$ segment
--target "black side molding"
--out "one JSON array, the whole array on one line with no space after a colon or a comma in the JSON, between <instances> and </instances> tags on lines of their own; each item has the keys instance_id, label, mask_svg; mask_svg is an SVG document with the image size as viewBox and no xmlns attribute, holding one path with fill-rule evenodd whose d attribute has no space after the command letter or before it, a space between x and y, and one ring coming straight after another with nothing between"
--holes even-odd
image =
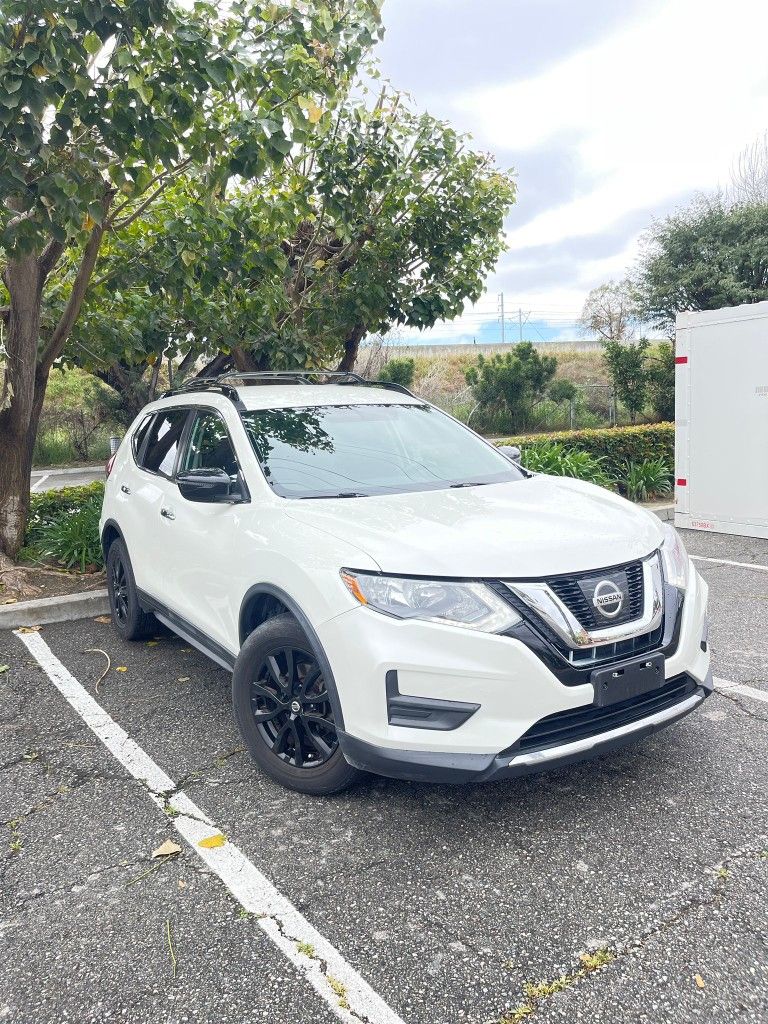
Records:
<instances>
[{"instance_id":1,"label":"black side molding","mask_svg":"<svg viewBox=\"0 0 768 1024\"><path fill-rule=\"evenodd\" d=\"M463 724L480 708L480 704L465 702L405 695L400 695L397 670L389 670L386 674L386 692L389 724L395 726L444 731L454 730Z\"/></svg>"},{"instance_id":2,"label":"black side molding","mask_svg":"<svg viewBox=\"0 0 768 1024\"><path fill-rule=\"evenodd\" d=\"M231 672L236 660L234 655L175 612L143 591L137 590L138 599L142 609L152 613L167 626L223 668Z\"/></svg>"}]
</instances>

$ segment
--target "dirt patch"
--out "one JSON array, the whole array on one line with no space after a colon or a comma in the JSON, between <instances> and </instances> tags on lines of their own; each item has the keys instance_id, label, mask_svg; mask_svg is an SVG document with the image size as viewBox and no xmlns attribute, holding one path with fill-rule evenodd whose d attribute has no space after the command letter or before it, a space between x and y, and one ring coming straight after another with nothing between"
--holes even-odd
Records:
<instances>
[{"instance_id":1,"label":"dirt patch","mask_svg":"<svg viewBox=\"0 0 768 1024\"><path fill-rule=\"evenodd\" d=\"M37 599L82 593L103 588L106 584L105 572L82 573L36 567L18 566L16 576L20 577L23 583L23 593L16 586L5 586L0 581L0 605L21 600Z\"/></svg>"}]
</instances>

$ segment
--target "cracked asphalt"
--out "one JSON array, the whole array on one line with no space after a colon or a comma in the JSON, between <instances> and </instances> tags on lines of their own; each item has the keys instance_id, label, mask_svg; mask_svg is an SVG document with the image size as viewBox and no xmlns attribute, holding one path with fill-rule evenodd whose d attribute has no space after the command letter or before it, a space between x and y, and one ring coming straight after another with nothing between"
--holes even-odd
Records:
<instances>
[{"instance_id":1,"label":"cracked asphalt","mask_svg":"<svg viewBox=\"0 0 768 1024\"><path fill-rule=\"evenodd\" d=\"M83 621L43 627L41 634L58 658L123 728L339 951L407 1024L482 1024L503 1021L678 1024L768 1020L768 703L722 691L683 722L609 758L542 776L478 787L447 788L369 778L352 791L331 799L310 798L281 789L262 775L244 752L231 717L228 675L164 630L151 643L123 644L105 623ZM167 838L178 839L168 821L63 699L17 637L0 633L0 723L0 1022L286 1022L306 1024L336 1020L334 1014L189 847L165 863L150 855ZM699 561L695 565L710 584L714 674L768 692L767 573ZM768 541L688 533L684 540L693 555L768 565ZM583 952L610 950L611 963L530 1004L524 986L575 975ZM94 686L106 663L92 648L108 652L112 666L95 695Z\"/></svg>"}]
</instances>

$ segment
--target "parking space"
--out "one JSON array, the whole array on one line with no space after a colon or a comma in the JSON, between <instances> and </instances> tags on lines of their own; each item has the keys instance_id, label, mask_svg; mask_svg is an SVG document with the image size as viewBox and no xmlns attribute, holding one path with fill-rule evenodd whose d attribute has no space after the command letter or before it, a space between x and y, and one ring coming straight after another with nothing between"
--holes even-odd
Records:
<instances>
[{"instance_id":1,"label":"parking space","mask_svg":"<svg viewBox=\"0 0 768 1024\"><path fill-rule=\"evenodd\" d=\"M44 627L38 635L64 667L174 784L172 791L195 802L185 813L241 852L235 873L180 834L178 812L128 773L56 688L20 635L0 634L0 688L0 818L6 822L0 859L2 915L0 1019L16 1021L290 1021L299 1024L337 1019L436 1024L533 1020L611 1022L626 1022L765 1021L768 1011L768 703L746 691L768 694L768 570L768 542L687 533L685 540L697 564L710 586L714 669L723 685L698 713L613 757L541 776L480 787L448 788L370 778L341 797L316 799L285 791L258 772L242 748L230 714L228 675L164 630L146 644L123 644L106 623L90 620ZM262 917L239 902L243 877L262 871L289 909ZM179 843L181 852L166 860L151 855L167 838ZM302 941L302 921L321 938Z\"/></svg>"}]
</instances>

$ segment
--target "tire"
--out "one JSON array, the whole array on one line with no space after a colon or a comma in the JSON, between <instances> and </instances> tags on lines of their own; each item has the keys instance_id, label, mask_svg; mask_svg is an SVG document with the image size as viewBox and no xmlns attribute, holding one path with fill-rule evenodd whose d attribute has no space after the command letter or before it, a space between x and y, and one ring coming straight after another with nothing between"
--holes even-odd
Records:
<instances>
[{"instance_id":1,"label":"tire","mask_svg":"<svg viewBox=\"0 0 768 1024\"><path fill-rule=\"evenodd\" d=\"M157 622L152 614L144 612L140 606L131 563L124 542L116 539L110 547L107 559L107 583L113 626L122 638L130 641L143 639L157 631Z\"/></svg>"},{"instance_id":2,"label":"tire","mask_svg":"<svg viewBox=\"0 0 768 1024\"><path fill-rule=\"evenodd\" d=\"M233 675L233 708L239 731L253 759L267 774L286 787L311 795L330 795L348 788L361 774L345 760L337 738L333 713L325 681L312 645L294 617L288 613L264 621L245 641L236 662Z\"/></svg>"}]
</instances>

